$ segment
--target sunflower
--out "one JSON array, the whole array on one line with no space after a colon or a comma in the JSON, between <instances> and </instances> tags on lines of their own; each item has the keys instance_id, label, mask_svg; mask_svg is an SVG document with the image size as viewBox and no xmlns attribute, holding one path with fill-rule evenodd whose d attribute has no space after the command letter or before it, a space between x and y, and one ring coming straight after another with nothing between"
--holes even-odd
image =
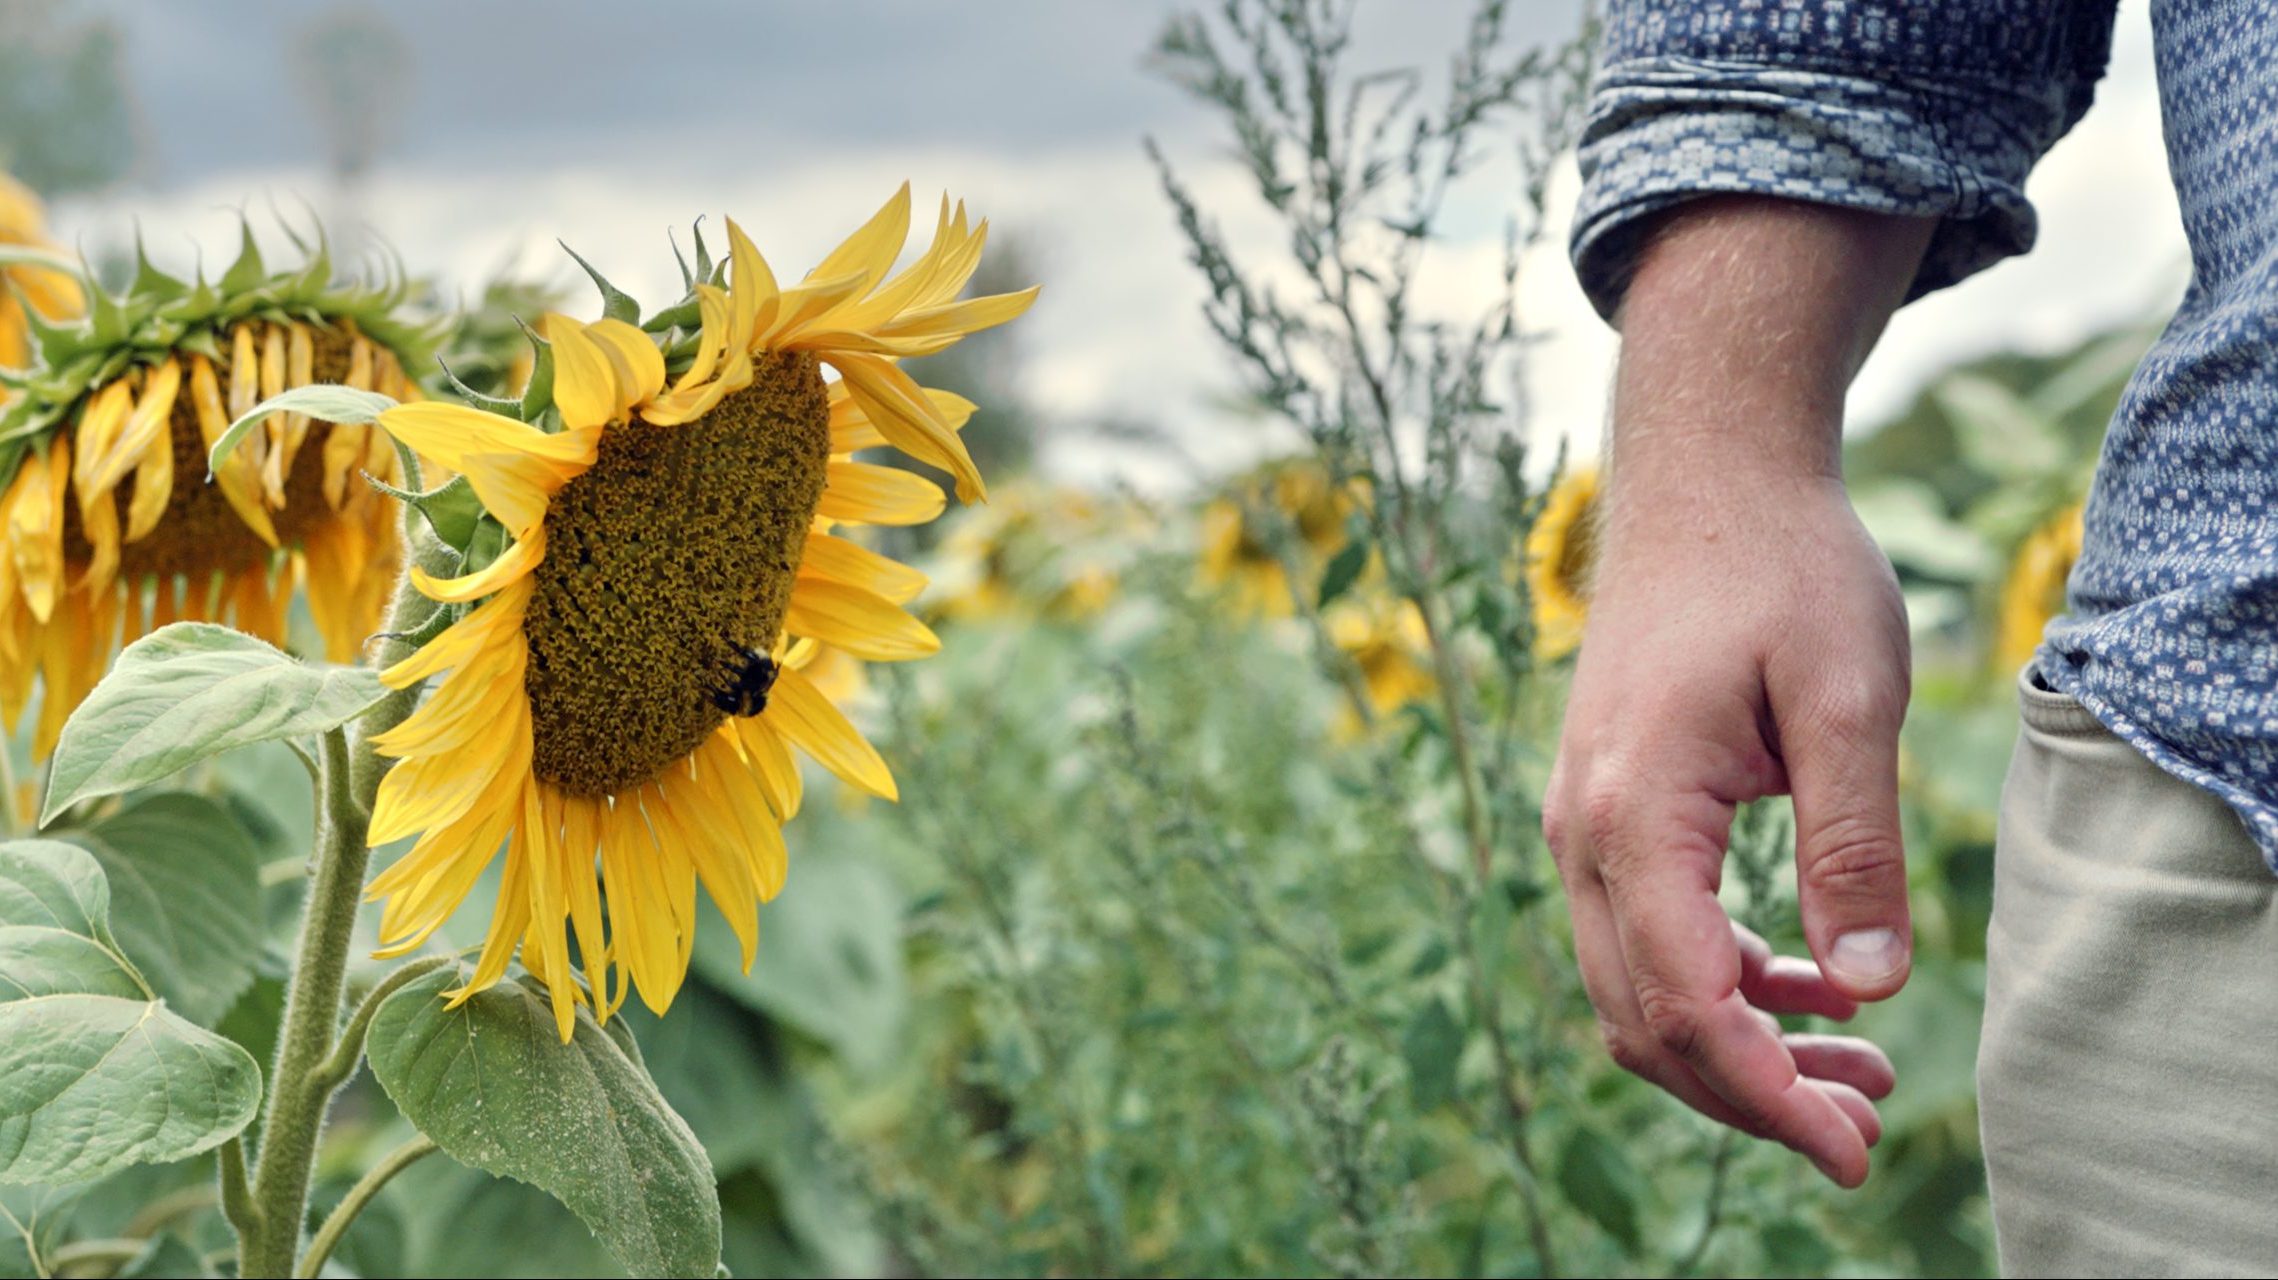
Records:
<instances>
[{"instance_id":1,"label":"sunflower","mask_svg":"<svg viewBox=\"0 0 2278 1280\"><path fill-rule=\"evenodd\" d=\"M1584 466L1567 471L1552 488L1526 540L1526 577L1534 605L1538 653L1548 661L1565 657L1578 647L1587 613L1591 578L1597 553L1600 477L1595 467Z\"/></svg>"},{"instance_id":2,"label":"sunflower","mask_svg":"<svg viewBox=\"0 0 2278 1280\"><path fill-rule=\"evenodd\" d=\"M1282 617L1291 613L1293 605L1283 559L1273 545L1274 530L1262 527L1267 519L1284 520L1304 561L1323 564L1348 542L1348 522L1362 504L1356 487L1336 483L1323 466L1310 459L1288 459L1266 466L1237 483L1234 492L1208 503L1201 516L1200 580L1205 587L1225 591L1239 611L1249 616Z\"/></svg>"},{"instance_id":3,"label":"sunflower","mask_svg":"<svg viewBox=\"0 0 2278 1280\"><path fill-rule=\"evenodd\" d=\"M1328 610L1324 619L1331 641L1359 668L1372 711L1380 715L1389 714L1430 694L1437 687L1427 660L1428 639L1422 617L1413 603L1382 593L1346 596ZM1343 726L1348 736L1359 731L1357 716Z\"/></svg>"},{"instance_id":4,"label":"sunflower","mask_svg":"<svg viewBox=\"0 0 2278 1280\"><path fill-rule=\"evenodd\" d=\"M84 302L75 274L39 265L36 259L53 253L56 248L46 235L44 209L37 195L11 177L0 172L0 251L27 259L0 270L0 347L0 366L15 368L28 362L30 351L26 304L51 321L77 315Z\"/></svg>"},{"instance_id":5,"label":"sunflower","mask_svg":"<svg viewBox=\"0 0 2278 1280\"><path fill-rule=\"evenodd\" d=\"M936 609L940 617L963 620L1046 618L1077 621L1095 616L1114 601L1121 579L1113 550L1130 546L1134 539L1128 536L1102 537L1110 530L1119 535L1135 532L1137 514L1123 505L1110 505L1082 491L1026 484L1002 492L985 508L963 518L941 542L940 559L946 593Z\"/></svg>"},{"instance_id":6,"label":"sunflower","mask_svg":"<svg viewBox=\"0 0 2278 1280\"><path fill-rule=\"evenodd\" d=\"M2075 502L2057 511L2026 537L2019 548L2001 590L1995 645L1995 658L2000 670L2013 674L2031 659L2039 645L2048 622L2064 610L2067 579L2083 545L2083 503Z\"/></svg>"},{"instance_id":7,"label":"sunflower","mask_svg":"<svg viewBox=\"0 0 2278 1280\"><path fill-rule=\"evenodd\" d=\"M925 586L924 576L834 531L842 524L922 524L945 509L942 491L909 471L853 461L851 453L887 443L954 476L961 497L981 498L983 484L958 435L964 402L920 387L897 365L1021 314L1036 290L959 301L987 235L945 200L931 248L895 275L910 216L907 187L794 287L782 287L742 228L728 222L729 257L715 268L700 245L686 300L637 324L638 307L602 279L604 318L588 323L553 314L541 322L543 354L521 406L375 405L371 419L407 448L460 474L499 531L493 559L471 538L459 577L439 579L415 568L412 581L457 619L382 676L397 689L444 676L423 706L373 745L396 762L375 798L371 843L418 837L407 853L373 880L385 956L419 947L457 908L505 844L501 886L476 971L456 1000L497 982L514 956L546 983L565 1040L580 1001L605 1018L633 991L662 1013L686 976L700 883L736 932L747 969L755 954L758 907L784 887L788 861L780 829L801 804L794 746L857 789L892 800L896 787L884 761L817 684L826 648L869 663L919 658L939 647L934 633L900 607Z\"/></svg>"},{"instance_id":8,"label":"sunflower","mask_svg":"<svg viewBox=\"0 0 2278 1280\"><path fill-rule=\"evenodd\" d=\"M393 318L405 290L399 281L371 288L337 282L322 243L300 269L272 275L246 231L240 256L218 283L177 281L143 262L125 295L110 296L84 271L74 283L91 302L85 320L65 325L30 317L30 365L0 377L16 394L0 417L0 713L12 730L38 682L42 689L34 750L43 755L120 646L174 620L223 621L282 645L292 591L301 584L331 661L348 661L379 621L398 548L388 504L355 476L395 477L394 448L378 432L282 414L206 483L206 452L231 420L265 396L314 382L338 382L410 398L402 362L424 347L425 335Z\"/></svg>"}]
</instances>

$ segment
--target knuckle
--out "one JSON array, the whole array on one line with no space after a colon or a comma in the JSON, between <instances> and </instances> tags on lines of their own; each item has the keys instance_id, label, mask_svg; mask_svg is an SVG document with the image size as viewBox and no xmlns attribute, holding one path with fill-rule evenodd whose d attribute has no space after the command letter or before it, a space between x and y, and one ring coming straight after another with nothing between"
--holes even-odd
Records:
<instances>
[{"instance_id":1,"label":"knuckle","mask_svg":"<svg viewBox=\"0 0 2278 1280\"><path fill-rule=\"evenodd\" d=\"M1667 988L1648 986L1638 990L1640 1008L1647 1027L1661 1048L1682 1059L1692 1060L1699 1049L1704 1030L1702 1010L1694 1000Z\"/></svg>"},{"instance_id":2,"label":"knuckle","mask_svg":"<svg viewBox=\"0 0 2278 1280\"><path fill-rule=\"evenodd\" d=\"M1903 711L1905 697L1885 679L1860 676L1831 683L1819 694L1814 711L1824 731L1842 741L1863 741L1894 728Z\"/></svg>"},{"instance_id":3,"label":"knuckle","mask_svg":"<svg viewBox=\"0 0 2278 1280\"><path fill-rule=\"evenodd\" d=\"M1838 819L1814 832L1803 855L1803 876L1820 891L1869 893L1883 890L1903 881L1903 849L1895 834L1880 824L1861 818Z\"/></svg>"},{"instance_id":4,"label":"knuckle","mask_svg":"<svg viewBox=\"0 0 2278 1280\"><path fill-rule=\"evenodd\" d=\"M1601 1039L1610 1058L1623 1070L1635 1075L1645 1076L1655 1056L1654 1050L1648 1047L1641 1037L1629 1029L1601 1018L1598 1027Z\"/></svg>"},{"instance_id":5,"label":"knuckle","mask_svg":"<svg viewBox=\"0 0 2278 1280\"><path fill-rule=\"evenodd\" d=\"M1583 836L1592 847L1602 849L1618 845L1628 823L1632 802L1632 792L1618 777L1598 776L1585 783L1579 801Z\"/></svg>"}]
</instances>

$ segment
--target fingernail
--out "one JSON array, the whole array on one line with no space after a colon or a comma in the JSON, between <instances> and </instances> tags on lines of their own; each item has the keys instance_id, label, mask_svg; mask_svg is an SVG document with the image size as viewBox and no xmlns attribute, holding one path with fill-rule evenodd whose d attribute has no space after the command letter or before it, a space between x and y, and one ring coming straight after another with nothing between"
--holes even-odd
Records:
<instances>
[{"instance_id":1,"label":"fingernail","mask_svg":"<svg viewBox=\"0 0 2278 1280\"><path fill-rule=\"evenodd\" d=\"M1870 983L1889 977L1903 967L1907 960L1907 947L1896 931L1887 928L1872 928L1838 935L1829 951L1829 966L1840 976L1853 982Z\"/></svg>"}]
</instances>

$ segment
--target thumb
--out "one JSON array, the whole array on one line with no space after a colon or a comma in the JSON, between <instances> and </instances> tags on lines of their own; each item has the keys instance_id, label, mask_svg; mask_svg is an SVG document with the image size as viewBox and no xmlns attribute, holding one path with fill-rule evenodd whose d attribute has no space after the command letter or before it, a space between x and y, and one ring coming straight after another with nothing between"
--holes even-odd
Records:
<instances>
[{"instance_id":1,"label":"thumb","mask_svg":"<svg viewBox=\"0 0 2278 1280\"><path fill-rule=\"evenodd\" d=\"M1782 754L1796 813L1799 901L1806 940L1824 975L1843 994L1862 1001L1886 998L1905 984L1911 965L1911 933L1904 855L1897 805L1897 747L1904 693L1852 693L1842 698L1819 697L1778 718Z\"/></svg>"}]
</instances>

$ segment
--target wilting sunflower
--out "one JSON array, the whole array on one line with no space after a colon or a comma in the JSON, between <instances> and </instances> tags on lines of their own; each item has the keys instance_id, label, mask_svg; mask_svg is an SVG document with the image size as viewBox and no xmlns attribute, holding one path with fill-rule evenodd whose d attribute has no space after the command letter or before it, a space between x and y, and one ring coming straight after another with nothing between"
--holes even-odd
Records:
<instances>
[{"instance_id":1,"label":"wilting sunflower","mask_svg":"<svg viewBox=\"0 0 2278 1280\"><path fill-rule=\"evenodd\" d=\"M1304 562L1318 568L1346 544L1348 519L1361 507L1362 498L1353 486L1337 484L1319 463L1299 457L1270 464L1238 482L1233 493L1210 502L1201 516L1200 578L1204 586L1226 592L1239 611L1251 616L1283 617L1292 611L1293 603L1282 557L1275 552L1272 529L1261 527L1265 519L1284 519Z\"/></svg>"},{"instance_id":2,"label":"wilting sunflower","mask_svg":"<svg viewBox=\"0 0 2278 1280\"><path fill-rule=\"evenodd\" d=\"M400 443L462 475L507 541L493 560L470 554L460 577L413 581L460 616L382 678L399 689L444 675L425 705L374 744L397 761L378 792L370 834L374 845L417 835L413 848L371 882L387 955L418 947L458 906L505 843L502 884L479 963L460 999L497 981L514 955L547 983L565 1040L579 1001L606 1017L633 989L662 1012L686 976L701 883L736 932L747 967L755 955L758 907L782 889L788 867L780 828L801 803L793 745L853 786L891 800L896 787L884 762L808 673L823 646L868 663L918 658L939 647L933 633L899 606L924 586L922 575L832 531L837 524L921 524L945 509L941 490L911 472L852 461L852 452L888 443L955 476L962 496L979 498L983 484L959 437L960 401L919 387L898 365L1021 314L1036 291L959 301L987 235L945 201L931 248L896 275L910 217L907 187L797 285L783 288L741 228L728 223L729 258L715 269L700 246L687 300L637 325L638 307L602 279L605 319L545 318L546 358L518 415L439 403L375 408L374 420ZM572 971L572 931L586 986Z\"/></svg>"},{"instance_id":3,"label":"wilting sunflower","mask_svg":"<svg viewBox=\"0 0 2278 1280\"><path fill-rule=\"evenodd\" d=\"M1579 645L1588 610L1590 579L1597 554L1600 478L1595 467L1585 466L1569 470L1555 483L1526 541L1526 575L1534 605L1538 653L1549 661L1572 653Z\"/></svg>"},{"instance_id":4,"label":"wilting sunflower","mask_svg":"<svg viewBox=\"0 0 2278 1280\"><path fill-rule=\"evenodd\" d=\"M331 381L411 398L402 362L424 346L424 334L394 318L405 291L400 281L369 287L338 282L321 244L300 269L271 274L247 231L240 256L217 283L177 281L143 262L125 295L112 297L87 273L75 282L90 301L85 320L55 325L32 317L30 364L0 377L16 394L0 415L0 712L12 728L30 699L35 675L43 691L34 748L43 755L120 646L174 620L223 621L282 645L293 586L301 584L332 661L348 661L378 624L399 551L390 507L357 473L390 480L398 469L394 449L378 431L281 414L207 481L206 453L233 417L286 388Z\"/></svg>"},{"instance_id":5,"label":"wilting sunflower","mask_svg":"<svg viewBox=\"0 0 2278 1280\"><path fill-rule=\"evenodd\" d=\"M50 321L76 316L84 303L76 274L27 262L17 262L0 271L0 367L21 368L30 357L29 331L25 308L27 304ZM8 175L0 172L0 255L36 258L56 252L46 233L44 210L38 196Z\"/></svg>"},{"instance_id":6,"label":"wilting sunflower","mask_svg":"<svg viewBox=\"0 0 2278 1280\"><path fill-rule=\"evenodd\" d=\"M2025 538L2015 557L2001 591L1994 656L2001 672L2014 673L2032 658L2049 621L2064 610L2067 579L2080 554L2083 541L2083 504L2077 501L2056 512Z\"/></svg>"}]
</instances>

